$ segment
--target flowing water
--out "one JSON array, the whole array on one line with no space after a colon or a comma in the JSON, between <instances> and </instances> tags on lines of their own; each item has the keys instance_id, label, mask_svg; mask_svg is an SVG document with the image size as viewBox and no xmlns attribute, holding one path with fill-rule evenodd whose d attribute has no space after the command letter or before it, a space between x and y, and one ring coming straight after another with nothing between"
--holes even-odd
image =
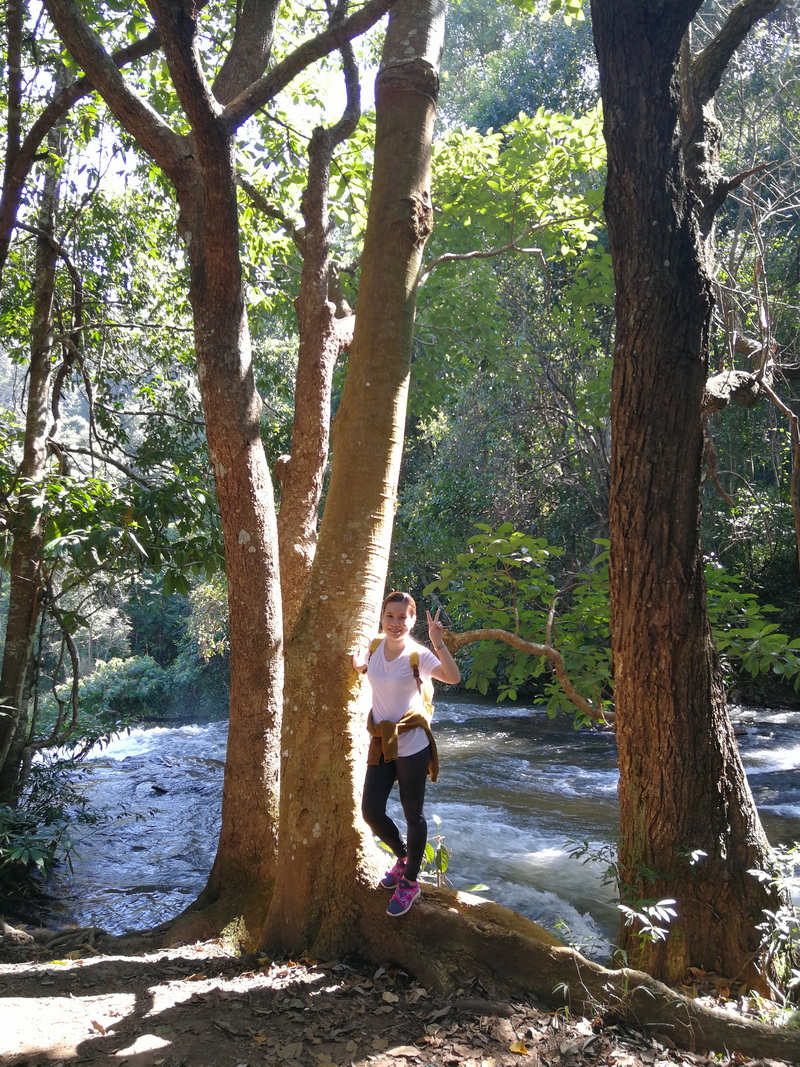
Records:
<instances>
[{"instance_id":1,"label":"flowing water","mask_svg":"<svg viewBox=\"0 0 800 1067\"><path fill-rule=\"evenodd\" d=\"M439 783L429 784L426 805L430 836L439 832L452 852L448 877L457 889L486 884L484 895L524 914L573 942L604 956L619 923L610 888L603 884L603 862L582 863L568 854L569 841L585 841L596 851L615 837L617 818L615 738L609 730L574 731L566 717L551 721L540 708L439 700L435 719L441 766ZM49 889L59 900L57 923L95 924L115 933L163 922L189 904L204 885L214 854L219 821L227 723L137 730L121 735L89 761L85 786L93 803L108 816L100 825L79 829L73 874L63 865L52 878ZM773 843L800 840L800 711L732 708L744 764L768 835Z\"/></svg>"}]
</instances>

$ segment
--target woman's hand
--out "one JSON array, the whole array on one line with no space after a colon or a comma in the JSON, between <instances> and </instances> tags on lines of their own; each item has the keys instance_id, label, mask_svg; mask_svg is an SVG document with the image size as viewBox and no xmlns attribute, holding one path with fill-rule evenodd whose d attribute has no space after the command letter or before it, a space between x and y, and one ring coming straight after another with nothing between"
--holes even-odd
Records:
<instances>
[{"instance_id":1,"label":"woman's hand","mask_svg":"<svg viewBox=\"0 0 800 1067\"><path fill-rule=\"evenodd\" d=\"M443 639L444 625L440 620L440 609L437 609L435 616L431 616L430 610L426 610L429 639L434 650L438 652L443 644Z\"/></svg>"},{"instance_id":2,"label":"woman's hand","mask_svg":"<svg viewBox=\"0 0 800 1067\"><path fill-rule=\"evenodd\" d=\"M367 661L362 649L357 653L353 653L351 656L352 665L354 670L359 673L365 673L367 668Z\"/></svg>"},{"instance_id":3,"label":"woman's hand","mask_svg":"<svg viewBox=\"0 0 800 1067\"><path fill-rule=\"evenodd\" d=\"M436 655L440 661L439 667L432 672L432 677L449 684L457 684L460 680L460 671L443 639L444 625L440 620L440 609L438 609L435 616L431 616L430 610L426 612L430 642Z\"/></svg>"}]
</instances>

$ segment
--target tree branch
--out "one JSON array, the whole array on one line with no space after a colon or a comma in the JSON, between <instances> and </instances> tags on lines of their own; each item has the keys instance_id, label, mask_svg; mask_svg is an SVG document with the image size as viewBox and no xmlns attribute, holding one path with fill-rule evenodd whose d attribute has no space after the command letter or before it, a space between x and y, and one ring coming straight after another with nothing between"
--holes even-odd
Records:
<instances>
[{"instance_id":1,"label":"tree branch","mask_svg":"<svg viewBox=\"0 0 800 1067\"><path fill-rule=\"evenodd\" d=\"M16 227L31 233L48 243L55 253L64 263L68 271L72 283L73 297L70 310L70 324L59 338L66 354L55 376L52 392L51 406L53 417L53 425L50 431L51 437L56 431L60 417L60 403L63 386L75 360L82 364L79 341L83 330L83 288L82 279L66 248L48 232L38 227L19 222ZM87 379L87 388L90 410L90 422L92 408L91 387Z\"/></svg>"},{"instance_id":2,"label":"tree branch","mask_svg":"<svg viewBox=\"0 0 800 1067\"><path fill-rule=\"evenodd\" d=\"M181 326L173 323L165 322L161 323L157 322L137 321L128 322L102 318L85 320L79 330L85 331L93 329L147 330L159 331L164 330L173 333L181 333L192 334L192 326ZM63 340L63 335L57 335L54 340ZM71 329L70 334L78 333L77 329Z\"/></svg>"},{"instance_id":3,"label":"tree branch","mask_svg":"<svg viewBox=\"0 0 800 1067\"><path fill-rule=\"evenodd\" d=\"M701 106L709 102L716 93L721 83L722 77L733 55L754 24L768 15L778 6L781 0L741 0L730 11L719 32L691 62L693 88L697 104Z\"/></svg>"},{"instance_id":4,"label":"tree branch","mask_svg":"<svg viewBox=\"0 0 800 1067\"><path fill-rule=\"evenodd\" d=\"M526 654L544 656L550 660L559 683L567 696L585 715L595 721L609 725L613 725L613 717L589 702L578 692L567 675L563 657L550 643L538 644L525 640L518 635L499 628L480 628L458 633L445 631L443 638L452 654L465 645L488 640L499 640ZM548 640L550 629L550 622L548 622Z\"/></svg>"},{"instance_id":5,"label":"tree branch","mask_svg":"<svg viewBox=\"0 0 800 1067\"><path fill-rule=\"evenodd\" d=\"M359 74L352 43L349 39L340 49L346 94L346 102L341 118L328 132L332 148L334 148L349 138L355 131L361 116L361 98ZM343 20L348 0L340 0L331 16L331 25L335 25Z\"/></svg>"},{"instance_id":6,"label":"tree branch","mask_svg":"<svg viewBox=\"0 0 800 1067\"><path fill-rule=\"evenodd\" d=\"M126 475L129 479L145 488L149 488L149 483L125 464L105 454L99 454L93 449L75 446L66 446L60 443L48 442L51 446L56 448L61 453L72 455L82 455L90 457L93 461L97 460L107 465L114 467Z\"/></svg>"},{"instance_id":7,"label":"tree branch","mask_svg":"<svg viewBox=\"0 0 800 1067\"><path fill-rule=\"evenodd\" d=\"M546 263L542 250L537 247L525 247L518 243L535 233L540 232L554 226L585 219L586 215L578 215L560 219L552 219L529 226L519 237L513 239L504 246L488 250L475 250L465 253L445 253L434 258L420 274L419 287L423 286L435 268L444 263L485 259L512 252L535 255L541 260L545 273L549 280Z\"/></svg>"},{"instance_id":8,"label":"tree branch","mask_svg":"<svg viewBox=\"0 0 800 1067\"><path fill-rule=\"evenodd\" d=\"M197 47L197 7L172 0L149 0L149 7L154 17L160 33L165 56L174 88L196 140L206 141L210 152L217 152L218 135L217 124L223 110L222 105L217 101L205 76Z\"/></svg>"},{"instance_id":9,"label":"tree branch","mask_svg":"<svg viewBox=\"0 0 800 1067\"><path fill-rule=\"evenodd\" d=\"M239 127L258 110L275 97L296 75L316 61L343 47L346 43L370 29L392 6L397 0L367 0L366 4L350 16L303 43L268 72L231 101L225 110L225 118L230 128L234 129Z\"/></svg>"},{"instance_id":10,"label":"tree branch","mask_svg":"<svg viewBox=\"0 0 800 1067\"><path fill-rule=\"evenodd\" d=\"M213 83L213 94L220 103L226 104L262 76L270 57L279 8L279 0L244 0L237 18L232 45Z\"/></svg>"},{"instance_id":11,"label":"tree branch","mask_svg":"<svg viewBox=\"0 0 800 1067\"><path fill-rule=\"evenodd\" d=\"M263 192L259 189L247 178L240 173L237 173L236 181L239 186L248 196L256 208L263 214L278 221L289 235L302 257L305 250L305 228L300 226L283 211L272 203Z\"/></svg>"},{"instance_id":12,"label":"tree branch","mask_svg":"<svg viewBox=\"0 0 800 1067\"><path fill-rule=\"evenodd\" d=\"M94 89L102 95L110 109L123 127L138 139L143 147L174 181L181 169L185 152L186 138L173 131L150 105L133 91L122 75L115 61L104 48L100 39L87 23L76 0L46 0L47 9L59 35L74 58L89 78Z\"/></svg>"},{"instance_id":13,"label":"tree branch","mask_svg":"<svg viewBox=\"0 0 800 1067\"><path fill-rule=\"evenodd\" d=\"M6 144L4 182L5 186L20 150L22 111L22 44L24 19L22 0L7 0L6 22L7 58L6 62L7 78L7 91Z\"/></svg>"},{"instance_id":14,"label":"tree branch","mask_svg":"<svg viewBox=\"0 0 800 1067\"><path fill-rule=\"evenodd\" d=\"M23 187L29 176L41 144L50 132L69 111L76 102L95 90L88 77L81 77L60 91L49 101L24 138L10 165L10 157L7 163L0 202L0 283L7 257L11 238L20 206ZM111 60L120 68L155 51L160 46L157 31L153 31L139 41L114 53Z\"/></svg>"},{"instance_id":15,"label":"tree branch","mask_svg":"<svg viewBox=\"0 0 800 1067\"><path fill-rule=\"evenodd\" d=\"M547 271L546 263L541 247L523 247L512 241L506 245L495 249L481 251L477 249L467 253L444 253L434 258L420 275L419 287L423 286L436 267L446 263L484 259L489 258L511 252L536 255L542 263L543 267Z\"/></svg>"}]
</instances>

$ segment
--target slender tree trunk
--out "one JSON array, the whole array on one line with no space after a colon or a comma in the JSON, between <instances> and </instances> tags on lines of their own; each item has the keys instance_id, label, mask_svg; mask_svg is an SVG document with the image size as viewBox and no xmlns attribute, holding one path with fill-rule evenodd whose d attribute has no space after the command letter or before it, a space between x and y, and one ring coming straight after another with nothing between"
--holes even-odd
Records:
<instances>
[{"instance_id":1,"label":"slender tree trunk","mask_svg":"<svg viewBox=\"0 0 800 1067\"><path fill-rule=\"evenodd\" d=\"M610 501L612 632L620 774L620 880L629 902L675 898L678 913L665 940L649 941L638 927L622 926L622 945L632 963L667 981L677 982L690 964L741 981L758 979L759 934L755 927L775 898L749 871L767 866L767 848L733 737L708 622L699 527L699 487L702 450L701 402L707 370L707 344L712 302L710 282L703 267L702 238L688 190L679 138L679 55L682 38L699 4L696 0L662 3L645 0L592 0L593 21L601 78L609 166L606 207L616 284L617 331L612 389L612 453Z\"/></svg>"},{"instance_id":2,"label":"slender tree trunk","mask_svg":"<svg viewBox=\"0 0 800 1067\"><path fill-rule=\"evenodd\" d=\"M36 245L34 316L31 335L31 357L28 378L28 396L23 456L19 471L19 506L14 522L10 567L9 602L0 683L0 802L13 801L18 784L22 753L27 737L29 686L35 635L41 606L42 575L43 513L40 496L47 463L47 439L51 393L52 349L52 317L57 256L53 241L59 194L59 180L57 165L52 161L46 166L38 222L40 233ZM50 146L54 151L60 142L58 132L52 132Z\"/></svg>"},{"instance_id":3,"label":"slender tree trunk","mask_svg":"<svg viewBox=\"0 0 800 1067\"><path fill-rule=\"evenodd\" d=\"M302 269L299 294L295 303L299 332L298 363L295 384L291 452L280 473L281 499L278 521L284 629L288 637L292 633L301 606L316 549L319 508L329 453L332 386L335 364L353 335L353 314L341 315L342 309L330 298L334 271L330 256L331 219L329 213L330 170L335 148L354 132L360 116L360 85L351 45L341 51L348 99L342 118L331 128L316 127L309 143L308 179L302 202L304 229L301 243Z\"/></svg>"},{"instance_id":4,"label":"slender tree trunk","mask_svg":"<svg viewBox=\"0 0 800 1067\"><path fill-rule=\"evenodd\" d=\"M272 950L332 952L355 948L361 937L355 925L360 908L358 883L363 887L370 851L358 811L364 772L365 707L355 697L360 688L350 663L350 652L374 627L385 581L402 444L416 296L416 282L423 247L433 225L429 189L431 144L444 22L444 0L403 0L393 9L376 86L376 133L375 162L355 329L344 392L333 428L333 467L318 546L299 622L287 647L279 863L272 909L262 942Z\"/></svg>"}]
</instances>

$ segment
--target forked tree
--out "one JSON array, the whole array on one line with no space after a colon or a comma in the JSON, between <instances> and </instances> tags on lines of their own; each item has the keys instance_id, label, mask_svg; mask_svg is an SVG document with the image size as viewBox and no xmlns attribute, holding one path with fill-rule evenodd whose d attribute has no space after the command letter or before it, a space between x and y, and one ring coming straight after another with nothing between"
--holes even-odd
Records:
<instances>
[{"instance_id":1,"label":"forked tree","mask_svg":"<svg viewBox=\"0 0 800 1067\"><path fill-rule=\"evenodd\" d=\"M184 241L189 272L189 297L193 312L196 360L210 459L214 471L225 547L231 642L230 737L225 773L222 825L216 858L202 901L207 930L220 929L235 921L244 924L254 942L263 925L276 871L284 652L276 521L272 481L260 435L261 400L255 388L240 250L236 174L236 147L239 128L312 62L343 46L374 23L390 7L390 0L372 0L348 17L344 5L332 11L328 27L270 65L279 5L273 0L246 0L232 30L232 44L211 85L205 75L198 42L200 10L192 3L155 0L149 7L182 119L176 128L136 92L74 0L54 0L47 8L64 43L111 111L170 180L176 193L178 230Z\"/></svg>"},{"instance_id":2,"label":"forked tree","mask_svg":"<svg viewBox=\"0 0 800 1067\"><path fill-rule=\"evenodd\" d=\"M260 400L254 387L239 249L235 157L236 131L299 72L370 26L389 6L389 0L374 0L349 16L344 5L332 10L328 28L270 67L278 4L252 0L241 8L230 50L211 86L203 73L198 44L198 11L192 4L153 2L150 7L169 73L189 133L178 132L137 94L72 0L55 0L47 7L63 40L119 121L131 132L173 183L187 256L198 374L224 535L229 596L231 655L230 733L225 775L221 836L210 878L196 905L176 925L174 936L218 931L235 922L248 945L279 939L294 951L354 936L353 922L336 921L331 902L340 883L342 915L349 913L364 842L354 816L361 712L353 698L357 683L348 661L354 643L373 627L384 584L402 440L417 278L422 250L433 221L428 183L445 4L405 0L391 18L376 89L377 127L373 187L346 386L334 429L333 472L318 546L304 596L290 582L292 629L283 633L276 519L270 472L259 435ZM312 406L319 418L327 418L313 389L297 393L297 426ZM293 462L308 443L299 433L293 443ZM277 877L273 918L266 920Z\"/></svg>"}]
</instances>

